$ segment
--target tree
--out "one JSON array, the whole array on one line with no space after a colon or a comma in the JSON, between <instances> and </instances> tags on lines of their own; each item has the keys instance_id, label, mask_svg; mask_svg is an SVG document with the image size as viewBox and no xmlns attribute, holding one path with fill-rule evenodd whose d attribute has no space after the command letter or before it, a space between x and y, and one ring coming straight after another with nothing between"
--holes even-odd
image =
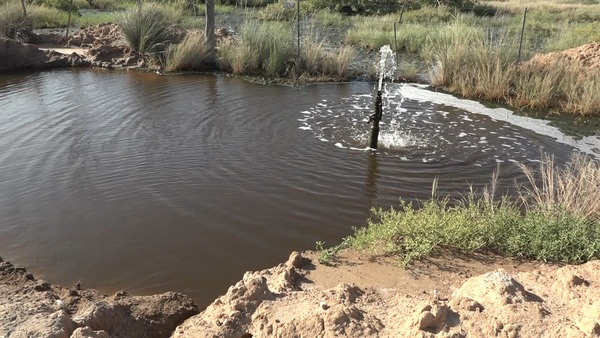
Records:
<instances>
[{"instance_id":1,"label":"tree","mask_svg":"<svg viewBox=\"0 0 600 338\"><path fill-rule=\"evenodd\" d=\"M208 54L209 62L214 62L215 58L216 43L215 30L215 0L206 0L206 26L205 28L206 42L208 46Z\"/></svg>"}]
</instances>

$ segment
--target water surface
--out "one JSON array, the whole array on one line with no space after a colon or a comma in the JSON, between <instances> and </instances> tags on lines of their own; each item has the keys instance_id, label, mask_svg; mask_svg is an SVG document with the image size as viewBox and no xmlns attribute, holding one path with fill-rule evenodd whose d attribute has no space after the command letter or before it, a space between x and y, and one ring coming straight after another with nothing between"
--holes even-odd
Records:
<instances>
[{"instance_id":1,"label":"water surface","mask_svg":"<svg viewBox=\"0 0 600 338\"><path fill-rule=\"evenodd\" d=\"M48 281L68 286L80 281L85 288L98 288L108 294L123 289L139 295L174 290L191 295L203 307L241 278L244 271L262 269L284 261L291 250L313 249L316 241L334 244L351 232L351 227L365 225L371 206L390 207L400 199L428 198L433 177L439 176L441 192L456 195L466 192L468 182L478 187L488 182L492 171L500 163L504 187L521 177L513 162L536 162L542 148L565 160L574 147L514 123L452 107L423 97L423 88L390 85L386 91L381 148L377 154L364 150L370 126L364 123L371 110L373 85L366 83L316 85L300 88L255 85L238 79L208 75L160 76L153 74L119 72L58 70L49 72L0 76L0 254Z\"/></svg>"}]
</instances>

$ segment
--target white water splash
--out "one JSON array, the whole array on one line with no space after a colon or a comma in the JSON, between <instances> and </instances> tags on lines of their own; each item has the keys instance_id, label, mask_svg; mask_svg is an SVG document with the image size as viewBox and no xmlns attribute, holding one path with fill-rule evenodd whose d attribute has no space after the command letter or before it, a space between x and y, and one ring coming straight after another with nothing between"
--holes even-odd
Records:
<instances>
[{"instance_id":1,"label":"white water splash","mask_svg":"<svg viewBox=\"0 0 600 338\"><path fill-rule=\"evenodd\" d=\"M380 58L378 66L379 76L379 81L378 90L381 91L384 78L385 79L392 79L395 73L396 69L396 56L395 52L391 49L389 45L385 45L380 48Z\"/></svg>"}]
</instances>

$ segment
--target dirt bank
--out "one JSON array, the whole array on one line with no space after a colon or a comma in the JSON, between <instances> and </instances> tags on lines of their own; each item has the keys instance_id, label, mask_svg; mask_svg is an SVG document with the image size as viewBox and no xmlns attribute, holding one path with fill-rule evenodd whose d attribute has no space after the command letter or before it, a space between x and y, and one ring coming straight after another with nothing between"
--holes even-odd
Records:
<instances>
[{"instance_id":1,"label":"dirt bank","mask_svg":"<svg viewBox=\"0 0 600 338\"><path fill-rule=\"evenodd\" d=\"M438 256L419 263L409 270L400 269L395 262L387 259L371 260L354 252L345 252L334 268L315 263L315 254L309 254L303 257L294 252L287 263L271 269L246 273L242 279L201 313L190 318L176 329L173 337L399 337L591 337L600 335L600 262L596 261L579 266L558 267L543 264L523 263L492 256Z\"/></svg>"},{"instance_id":2,"label":"dirt bank","mask_svg":"<svg viewBox=\"0 0 600 338\"><path fill-rule=\"evenodd\" d=\"M417 263L408 270L399 267L396 261L386 258L373 259L351 250L342 253L332 266L319 264L315 253L292 253L287 262L271 269L246 273L242 279L200 313L189 297L171 291L160 295L140 297L121 292L111 296L76 286L65 288L51 285L6 262L0 262L0 337L251 337L572 337L600 337L600 260L577 266L560 266L518 261L484 254L466 256L444 253Z\"/></svg>"},{"instance_id":3,"label":"dirt bank","mask_svg":"<svg viewBox=\"0 0 600 338\"><path fill-rule=\"evenodd\" d=\"M78 285L68 288L52 285L42 280L37 279L23 268L16 267L0 258L0 337L5 338L37 337L42 338L127 337L169 337L177 325L200 311L190 298L179 293L171 292L150 296L131 296L124 292L119 292L112 296L107 296L95 290L86 289Z\"/></svg>"}]
</instances>

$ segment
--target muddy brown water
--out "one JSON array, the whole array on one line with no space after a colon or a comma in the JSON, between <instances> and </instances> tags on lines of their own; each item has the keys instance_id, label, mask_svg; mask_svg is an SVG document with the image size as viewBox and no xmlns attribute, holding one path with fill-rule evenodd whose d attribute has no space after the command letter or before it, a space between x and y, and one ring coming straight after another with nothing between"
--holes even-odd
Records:
<instances>
[{"instance_id":1,"label":"muddy brown water","mask_svg":"<svg viewBox=\"0 0 600 338\"><path fill-rule=\"evenodd\" d=\"M468 182L478 187L487 183L498 162L502 166L503 187L522 177L513 161L535 162L543 148L565 161L573 147L533 131L491 117L412 97L398 85L388 86L381 137L385 143L377 154L364 150L369 127L364 123L372 105L373 84L363 83L313 85L302 88L257 85L238 79L209 75L159 76L155 74L119 72L58 70L38 73L0 75L0 253L49 282L70 286L79 280L84 288L97 288L107 293L125 289L137 295L173 290L189 294L204 307L241 277L244 271L266 268L285 260L291 250L313 249L317 240L333 245L352 232L351 227L365 225L371 206L390 207L401 197L410 200L429 197L433 179L438 175L441 192L457 196L466 192Z\"/></svg>"}]
</instances>

